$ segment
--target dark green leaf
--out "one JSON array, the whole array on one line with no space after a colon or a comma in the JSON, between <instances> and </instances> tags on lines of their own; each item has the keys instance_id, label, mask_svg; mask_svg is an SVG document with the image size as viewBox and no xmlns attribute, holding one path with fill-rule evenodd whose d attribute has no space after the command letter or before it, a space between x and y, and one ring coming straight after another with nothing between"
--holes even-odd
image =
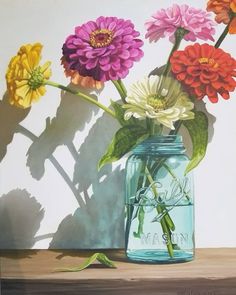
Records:
<instances>
[{"instance_id":1,"label":"dark green leaf","mask_svg":"<svg viewBox=\"0 0 236 295\"><path fill-rule=\"evenodd\" d=\"M116 117L119 122L122 125L120 126L133 125L140 125L141 121L132 117L128 120L126 120L124 119L125 109L121 107L123 106L117 102L111 101L111 105L113 108L115 112Z\"/></svg>"},{"instance_id":2,"label":"dark green leaf","mask_svg":"<svg viewBox=\"0 0 236 295\"><path fill-rule=\"evenodd\" d=\"M193 149L191 160L186 169L185 174L189 172L199 164L204 157L205 155L208 142L208 120L206 114L200 111L196 111L195 113L195 117L193 120L189 120L183 121L184 126L186 127L190 135L192 141Z\"/></svg>"},{"instance_id":3,"label":"dark green leaf","mask_svg":"<svg viewBox=\"0 0 236 295\"><path fill-rule=\"evenodd\" d=\"M105 154L100 160L98 165L99 169L106 164L118 160L124 155L128 152L136 145L147 138L149 135L146 129L140 126L134 125L127 125L118 130L112 140L111 144L109 145L107 150Z\"/></svg>"},{"instance_id":4,"label":"dark green leaf","mask_svg":"<svg viewBox=\"0 0 236 295\"><path fill-rule=\"evenodd\" d=\"M101 253L95 253L90 257L83 263L80 266L71 268L66 268L58 269L55 271L64 272L77 272L83 270L88 267L92 264L97 260L98 261L104 265L111 268L116 268L115 264L109 259L108 258L105 254Z\"/></svg>"}]
</instances>

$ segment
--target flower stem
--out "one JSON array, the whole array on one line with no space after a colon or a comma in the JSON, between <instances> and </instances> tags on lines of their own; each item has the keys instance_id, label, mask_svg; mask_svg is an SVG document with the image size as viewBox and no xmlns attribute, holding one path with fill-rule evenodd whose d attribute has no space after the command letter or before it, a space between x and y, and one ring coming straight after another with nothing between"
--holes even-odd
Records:
<instances>
[{"instance_id":1,"label":"flower stem","mask_svg":"<svg viewBox=\"0 0 236 295\"><path fill-rule=\"evenodd\" d=\"M146 118L146 122L147 128L149 132L149 135L152 136L155 134L155 124L153 120L149 118Z\"/></svg>"},{"instance_id":2,"label":"flower stem","mask_svg":"<svg viewBox=\"0 0 236 295\"><path fill-rule=\"evenodd\" d=\"M126 102L125 98L127 97L127 91L122 81L123 80L118 79L120 80L112 80L112 82L116 88L118 92L119 93L122 100L125 105Z\"/></svg>"},{"instance_id":3,"label":"flower stem","mask_svg":"<svg viewBox=\"0 0 236 295\"><path fill-rule=\"evenodd\" d=\"M229 27L231 23L235 16L233 13L230 18L230 20L226 27L225 28L223 32L217 41L215 45L215 48L219 48L221 44L227 35L229 31Z\"/></svg>"},{"instance_id":4,"label":"flower stem","mask_svg":"<svg viewBox=\"0 0 236 295\"><path fill-rule=\"evenodd\" d=\"M72 89L69 87L56 83L52 81L45 81L44 83L45 85L49 85L53 87L55 87L70 93L76 95L93 104L99 107L109 114L110 115L115 118L116 118L116 116L114 112L110 109L99 102L90 96L79 91Z\"/></svg>"},{"instance_id":5,"label":"flower stem","mask_svg":"<svg viewBox=\"0 0 236 295\"><path fill-rule=\"evenodd\" d=\"M172 177L173 179L178 185L180 189L183 193L184 197L186 197L187 200L190 201L190 196L189 198L188 194L182 186L178 179L170 168L169 166L164 163L163 162L163 167L167 170Z\"/></svg>"},{"instance_id":6,"label":"flower stem","mask_svg":"<svg viewBox=\"0 0 236 295\"><path fill-rule=\"evenodd\" d=\"M166 237L167 239L166 244L168 252L171 258L173 258L174 255L172 242L171 239L171 235L170 226L168 223L166 215L164 215L161 219L160 221L163 233ZM153 185L154 181L146 165L145 171L148 180L151 185L155 198L156 199L158 198L158 194L156 186ZM163 209L161 205L157 205L156 209L158 214L162 214L163 213ZM170 219L172 223L171 226L175 226L174 225L171 219Z\"/></svg>"},{"instance_id":7,"label":"flower stem","mask_svg":"<svg viewBox=\"0 0 236 295\"><path fill-rule=\"evenodd\" d=\"M170 71L171 65L170 61L171 57L175 51L179 48L181 42L184 36L184 35L188 33L188 31L182 28L178 28L175 33L175 42L169 55L166 66L165 67L163 74L163 76L167 76L168 75Z\"/></svg>"}]
</instances>

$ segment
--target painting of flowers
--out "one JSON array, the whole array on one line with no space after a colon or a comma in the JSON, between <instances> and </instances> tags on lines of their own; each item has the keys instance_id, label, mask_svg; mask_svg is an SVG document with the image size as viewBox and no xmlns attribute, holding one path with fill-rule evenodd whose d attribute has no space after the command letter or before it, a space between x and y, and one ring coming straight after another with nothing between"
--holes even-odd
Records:
<instances>
[{"instance_id":1,"label":"painting of flowers","mask_svg":"<svg viewBox=\"0 0 236 295\"><path fill-rule=\"evenodd\" d=\"M2 247L21 248L23 244L36 248L123 248L125 244L125 231L130 226L124 225L124 214L127 174L127 159L139 145L148 142L155 137L165 136L179 140L181 136L189 160L183 171L183 179L173 172L179 164L163 159L154 163L143 158L133 169L132 173L139 171L140 175L137 179L130 177L130 183L136 187L132 197L138 209L133 211L131 221L135 220L136 228L128 233L137 241L145 232L145 218L149 213L142 209L143 202L159 201L153 205L157 216L152 218L152 223L159 222L165 242L165 250L172 259L180 246L173 241L178 226L162 197L169 190L159 192L163 186L162 180L167 175L172 176L168 186L175 195L182 194L181 200L192 206L190 183L185 176L194 173L196 206L196 246L214 246L235 245L235 237L231 234L230 225L234 222L232 209L236 204L233 195L236 158L232 157L235 147L235 119L236 57L234 51L236 28L236 0L208 1L160 1L148 0L142 3L135 3L131 0L121 2L104 0L96 7L92 1L59 1L54 8L54 0L49 0L46 8L41 4L23 0L22 3L5 3L0 13L2 37L9 42L4 42L0 54L2 61L1 65L0 142L1 155L0 170L1 198L4 209L4 220L0 220L7 235ZM9 232L21 231L18 225L31 211L37 217L37 207L39 216L28 242L22 244L21 239L9 239ZM19 212L13 203L18 193L24 204ZM142 199L146 188L151 199ZM21 16L18 8L25 6ZM13 202L5 201L9 195ZM38 11L45 11L40 16Z\"/></svg>"}]
</instances>

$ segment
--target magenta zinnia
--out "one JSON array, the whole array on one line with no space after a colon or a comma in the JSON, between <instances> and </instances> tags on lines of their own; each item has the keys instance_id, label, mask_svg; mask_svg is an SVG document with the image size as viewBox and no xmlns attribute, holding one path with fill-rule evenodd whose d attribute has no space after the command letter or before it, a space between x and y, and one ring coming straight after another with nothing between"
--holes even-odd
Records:
<instances>
[{"instance_id":1,"label":"magenta zinnia","mask_svg":"<svg viewBox=\"0 0 236 295\"><path fill-rule=\"evenodd\" d=\"M174 43L176 29L180 28L185 29L188 33L185 34L184 39L187 41L196 41L197 38L204 40L210 40L214 41L212 36L215 32L214 26L214 22L210 18L210 14L200 9L196 9L188 6L189 5L180 5L174 4L173 6L166 9L162 9L158 11L152 15L152 19L146 22L147 33L145 37L149 38L150 42L154 41L158 41L160 38L169 37L170 41Z\"/></svg>"},{"instance_id":2,"label":"magenta zinnia","mask_svg":"<svg viewBox=\"0 0 236 295\"><path fill-rule=\"evenodd\" d=\"M130 20L125 20L114 17L104 17L100 16L96 21L90 21L82 25L75 28L75 34L68 37L63 46L63 55L68 65L69 69L78 71L81 76L87 76L92 77L97 81L119 80L126 77L130 69L135 61L139 61L143 55L143 51L140 49L143 44L141 40L136 38L141 34L134 29L134 26Z\"/></svg>"}]
</instances>

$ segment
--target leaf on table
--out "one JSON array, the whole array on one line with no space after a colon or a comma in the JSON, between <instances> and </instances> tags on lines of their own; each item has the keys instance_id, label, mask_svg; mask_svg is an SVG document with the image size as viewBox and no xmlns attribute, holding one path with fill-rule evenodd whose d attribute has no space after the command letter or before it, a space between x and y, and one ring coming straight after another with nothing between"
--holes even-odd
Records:
<instances>
[{"instance_id":1,"label":"leaf on table","mask_svg":"<svg viewBox=\"0 0 236 295\"><path fill-rule=\"evenodd\" d=\"M204 157L205 156L208 143L208 119L205 113L204 113L200 111L196 111L195 113L195 117L193 120L189 120L183 121L184 126L185 126L188 131L192 141L193 149L192 156L190 162L187 167L185 173L186 174L189 172L199 164Z\"/></svg>"},{"instance_id":2,"label":"leaf on table","mask_svg":"<svg viewBox=\"0 0 236 295\"><path fill-rule=\"evenodd\" d=\"M97 255L97 260L102 264L111 268L116 268L116 267L113 261L110 260L105 254L101 253L99 253L98 257Z\"/></svg>"},{"instance_id":3,"label":"leaf on table","mask_svg":"<svg viewBox=\"0 0 236 295\"><path fill-rule=\"evenodd\" d=\"M116 268L116 267L113 261L110 260L105 254L101 253L96 253L94 254L86 260L80 266L71 268L66 268L56 269L56 271L61 272L76 272L81 271L87 268L91 265L97 260L98 261L102 264L110 268Z\"/></svg>"},{"instance_id":4,"label":"leaf on table","mask_svg":"<svg viewBox=\"0 0 236 295\"><path fill-rule=\"evenodd\" d=\"M149 134L146 129L141 126L133 125L128 125L119 129L116 133L112 140L111 144L109 145L105 154L100 160L98 165L99 169L105 165L105 164L113 162L120 159L120 158L132 149L136 145L147 138Z\"/></svg>"}]
</instances>

